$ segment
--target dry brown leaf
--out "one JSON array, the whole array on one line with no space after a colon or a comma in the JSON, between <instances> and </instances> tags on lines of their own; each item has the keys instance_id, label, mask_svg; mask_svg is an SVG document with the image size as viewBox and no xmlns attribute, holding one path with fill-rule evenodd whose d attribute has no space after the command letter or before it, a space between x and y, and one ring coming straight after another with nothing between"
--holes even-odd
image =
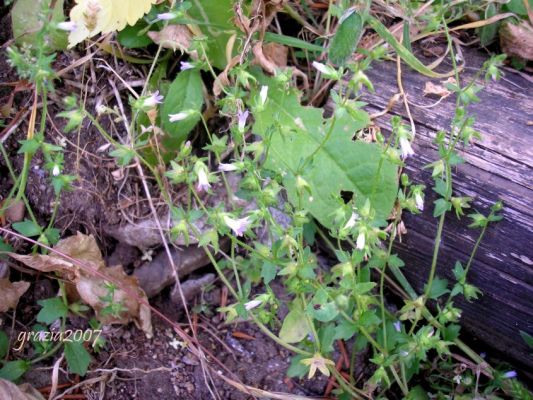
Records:
<instances>
[{"instance_id":1,"label":"dry brown leaf","mask_svg":"<svg viewBox=\"0 0 533 400\"><path fill-rule=\"evenodd\" d=\"M173 50L173 51L180 50L182 53L187 51L190 46L192 36L190 32L186 26L182 25L168 25L160 31L150 31L146 34L157 44L165 48L169 48Z\"/></svg>"},{"instance_id":2,"label":"dry brown leaf","mask_svg":"<svg viewBox=\"0 0 533 400\"><path fill-rule=\"evenodd\" d=\"M275 64L278 68L283 68L287 66L288 50L286 46L276 43L268 43L263 46L263 53L266 57L268 59Z\"/></svg>"},{"instance_id":3,"label":"dry brown leaf","mask_svg":"<svg viewBox=\"0 0 533 400\"><path fill-rule=\"evenodd\" d=\"M15 309L18 303L20 297L27 291L30 286L29 282L22 281L16 282L11 282L7 279L0 279L0 312L5 312L11 309ZM0 400L4 398L0 396Z\"/></svg>"},{"instance_id":4,"label":"dry brown leaf","mask_svg":"<svg viewBox=\"0 0 533 400\"><path fill-rule=\"evenodd\" d=\"M275 75L277 70L286 66L287 64L287 58L288 50L284 46L273 43L264 46L260 41L254 45L252 49L254 56L253 62L261 66L266 73L273 75Z\"/></svg>"},{"instance_id":5,"label":"dry brown leaf","mask_svg":"<svg viewBox=\"0 0 533 400\"><path fill-rule=\"evenodd\" d=\"M424 96L432 95L437 96L441 98L445 98L449 96L452 92L446 88L446 84L456 84L456 79L450 76L447 80L439 82L441 84L435 84L430 81L426 82L424 90Z\"/></svg>"},{"instance_id":6,"label":"dry brown leaf","mask_svg":"<svg viewBox=\"0 0 533 400\"><path fill-rule=\"evenodd\" d=\"M446 97L448 96L452 93L442 85L436 84L430 81L429 81L425 83L424 92L423 90L424 96L428 96L433 95L440 97Z\"/></svg>"},{"instance_id":7,"label":"dry brown leaf","mask_svg":"<svg viewBox=\"0 0 533 400\"><path fill-rule=\"evenodd\" d=\"M28 383L22 384L18 386L11 382L0 378L0 399L5 400L45 400L42 394L30 385Z\"/></svg>"},{"instance_id":8,"label":"dry brown leaf","mask_svg":"<svg viewBox=\"0 0 533 400\"><path fill-rule=\"evenodd\" d=\"M527 60L533 60L533 26L525 20L518 25L515 25L509 22L503 23L499 31L500 35L500 43L503 51L510 57L512 56L521 58Z\"/></svg>"},{"instance_id":9,"label":"dry brown leaf","mask_svg":"<svg viewBox=\"0 0 533 400\"><path fill-rule=\"evenodd\" d=\"M30 255L26 256L9 253L12 257L32 268L44 272L57 272L64 279L73 285L67 285L67 294L71 301L81 300L93 308L98 319L106 324L118 323L125 324L133 320L137 326L141 327L148 337L152 337L152 331L150 309L145 305L140 303L138 299L142 299L147 302L146 294L139 286L137 278L125 274L121 266L106 268L102 255L93 236L84 235L78 232L76 236L72 236L58 242L54 249L61 253L78 260L88 267L83 269L67 259L58 255ZM107 315L102 315L101 311L108 305L101 299L109 293L104 284L107 279L118 287L114 293L113 302L122 304L125 310L119 316ZM136 298L130 294L135 292ZM105 280L100 274L105 275ZM99 274L92 272L97 270Z\"/></svg>"}]
</instances>

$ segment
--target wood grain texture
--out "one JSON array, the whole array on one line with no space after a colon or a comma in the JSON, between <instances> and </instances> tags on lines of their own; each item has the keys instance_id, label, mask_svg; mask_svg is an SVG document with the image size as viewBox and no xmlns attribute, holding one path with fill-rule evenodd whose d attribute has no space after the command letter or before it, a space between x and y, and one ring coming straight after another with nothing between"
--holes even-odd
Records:
<instances>
[{"instance_id":1,"label":"wood grain texture","mask_svg":"<svg viewBox=\"0 0 533 400\"><path fill-rule=\"evenodd\" d=\"M503 220L489 228L471 268L468 280L482 290L483 296L472 304L461 299L455 302L463 311L462 320L463 330L475 336L485 345L505 354L505 359L525 369L533 370L533 355L519 335L519 329L533 335L533 84L515 72L507 71L503 80L492 82L478 94L482 101L469 107L470 112L476 116L475 128L482 133L484 139L460 152L466 163L454 169L454 196L473 196L473 208L486 214L493 203L500 199L504 201ZM432 142L438 130L448 130L455 110L455 97L451 96L432 108L422 108L415 105L427 106L436 102L435 98L424 97L423 88L430 79L418 74L402 63L404 88L410 102L417 133L413 146L416 154L408 159L406 169L413 181L426 184L426 208L421 216L405 214L403 218L409 233L396 246L396 250L406 264L403 271L419 293L428 277L437 222L432 216L435 193L431 190L432 182L430 172L422 167L438 158L436 146ZM452 211L446 218L438 264L438 276L453 282L452 268L457 260L466 263L480 231L466 228L470 220L464 217L460 222ZM385 109L390 98L398 91L395 62L383 62L375 65L368 75L375 87L375 93L365 93L360 99L368 103L366 110L372 113ZM461 75L462 81L469 81L487 57L476 51L465 49L466 69ZM373 121L386 135L390 130L391 115L400 115L405 123L409 123L403 103L399 102L387 115ZM330 102L326 108L333 108Z\"/></svg>"}]
</instances>

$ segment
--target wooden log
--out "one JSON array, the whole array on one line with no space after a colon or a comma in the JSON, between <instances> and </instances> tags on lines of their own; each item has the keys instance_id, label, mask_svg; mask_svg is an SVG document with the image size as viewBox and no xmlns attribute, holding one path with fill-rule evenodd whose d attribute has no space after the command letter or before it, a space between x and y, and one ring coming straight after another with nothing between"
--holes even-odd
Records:
<instances>
[{"instance_id":1,"label":"wooden log","mask_svg":"<svg viewBox=\"0 0 533 400\"><path fill-rule=\"evenodd\" d=\"M483 294L479 300L470 303L461 298L454 301L463 311L461 320L463 333L468 332L480 341L480 350L491 348L500 351L505 360L527 370L533 371L533 354L521 337L520 330L533 335L533 83L522 75L507 69L504 79L492 82L478 94L480 102L468 107L476 117L475 128L482 133L484 139L460 152L466 163L454 169L454 196L472 196L473 208L487 214L491 205L499 199L504 201L503 220L489 227L470 270L468 281L478 287ZM439 158L433 140L438 130L449 130L455 107L455 96L450 96L435 107L427 108L418 107L434 104L436 100L423 95L425 83L432 80L412 70L402 62L402 82L408 97L417 132L413 147L416 154L407 160L406 170L414 182L426 184L426 207L422 215L403 214L408 232L396 246L396 250L406 264L403 272L420 294L428 278L438 221L432 217L433 202L438 196L430 189L433 185L429 170L422 167ZM452 269L456 261L466 263L480 231L466 228L470 220L464 216L460 222L451 211L446 218L437 271L438 276L454 282ZM397 67L395 62L382 62L374 65L368 74L375 87L375 93L365 93L361 100L368 103L367 111L374 113L385 109L391 97L399 91L396 79ZM467 67L461 75L463 81L469 82L487 57L476 50L466 49L464 55ZM397 114L409 124L406 111L401 100L388 114L373 121L386 134L390 132L390 117Z\"/></svg>"}]
</instances>

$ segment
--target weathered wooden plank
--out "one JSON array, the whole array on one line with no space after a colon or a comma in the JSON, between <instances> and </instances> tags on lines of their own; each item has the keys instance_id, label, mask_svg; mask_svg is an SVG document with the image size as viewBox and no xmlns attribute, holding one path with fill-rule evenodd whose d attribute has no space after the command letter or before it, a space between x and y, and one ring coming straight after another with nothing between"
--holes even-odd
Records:
<instances>
[{"instance_id":1,"label":"weathered wooden plank","mask_svg":"<svg viewBox=\"0 0 533 400\"><path fill-rule=\"evenodd\" d=\"M476 117L475 128L483 134L484 139L461 152L467 163L454 170L454 195L474 197L473 207L486 213L492 203L500 199L504 201L503 221L490 227L481 245L469 275L469 281L481 289L484 295L472 304L460 299L456 304L463 309L462 323L465 330L471 333L485 345L505 353L507 360L527 368L533 368L533 357L519 334L519 329L533 334L533 125L533 86L526 78L508 71L503 80L491 84L478 94L482 102L472 105L469 109ZM414 181L426 184L426 209L421 216L405 215L404 220L409 232L395 248L406 264L404 272L412 284L420 291L427 280L436 230L436 220L431 216L436 195L431 189L432 184L430 172L422 167L438 158L436 147L432 142L437 131L449 129L455 106L455 97L451 96L432 109L419 107L433 104L435 100L423 96L423 88L429 79L403 66L403 85L411 105L411 110L417 130L414 148L416 155L408 159L406 169ZM452 267L456 261L466 262L479 232L467 228L468 219L458 220L451 212L446 219L438 267L438 275L453 281ZM384 62L376 65L368 74L375 86L375 93L365 93L361 100L367 102L369 113L384 109L392 96L398 92L396 80L396 62ZM464 54L467 67L460 78L470 80L486 57L477 51L467 49ZM379 118L374 122L386 133L390 132L390 117L396 114L408 121L403 104L399 103L385 116Z\"/></svg>"}]
</instances>

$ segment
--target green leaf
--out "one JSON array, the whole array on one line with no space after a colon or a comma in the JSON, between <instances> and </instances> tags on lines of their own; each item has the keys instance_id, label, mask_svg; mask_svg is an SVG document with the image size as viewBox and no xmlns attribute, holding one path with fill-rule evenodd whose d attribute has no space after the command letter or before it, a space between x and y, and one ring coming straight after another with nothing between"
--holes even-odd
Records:
<instances>
[{"instance_id":1,"label":"green leaf","mask_svg":"<svg viewBox=\"0 0 533 400\"><path fill-rule=\"evenodd\" d=\"M43 8L43 4L51 4L52 0L17 0L14 5L11 12L12 25L12 29L16 44L21 45L24 43L31 44L35 41L38 32L42 26L41 12ZM53 49L58 50L63 50L67 48L67 32L55 30L50 34L50 43ZM66 20L63 12L64 0L56 0L52 14L52 23L56 23Z\"/></svg>"},{"instance_id":2,"label":"green leaf","mask_svg":"<svg viewBox=\"0 0 533 400\"><path fill-rule=\"evenodd\" d=\"M322 322L328 322L334 319L338 315L339 311L335 302L328 301L328 296L327 292L323 289L319 289L307 307L307 313L315 319Z\"/></svg>"},{"instance_id":3,"label":"green leaf","mask_svg":"<svg viewBox=\"0 0 533 400\"><path fill-rule=\"evenodd\" d=\"M335 339L336 333L336 329L334 324L328 324L319 330L318 334L320 341L321 351L324 355L333 351L333 344Z\"/></svg>"},{"instance_id":4,"label":"green leaf","mask_svg":"<svg viewBox=\"0 0 533 400\"><path fill-rule=\"evenodd\" d=\"M433 281L430 292L429 293L429 298L432 299L437 299L441 296L445 294L450 292L447 287L448 287L448 281L447 279L443 279L436 277Z\"/></svg>"},{"instance_id":5,"label":"green leaf","mask_svg":"<svg viewBox=\"0 0 533 400\"><path fill-rule=\"evenodd\" d=\"M362 295L368 292L374 288L377 284L374 282L366 282L362 283L359 283L355 284L354 288L354 292L358 294L358 295Z\"/></svg>"},{"instance_id":6,"label":"green leaf","mask_svg":"<svg viewBox=\"0 0 533 400\"><path fill-rule=\"evenodd\" d=\"M208 47L206 52L209 60L212 65L220 70L224 69L227 63L226 54L226 46L231 36L235 34L242 36L241 32L237 29L233 21L235 17L234 12L234 0L191 0L192 6L188 11L191 17L203 22L201 28L202 32L208 39L207 43ZM234 46L233 55L237 52L236 46ZM239 39L235 41L238 43Z\"/></svg>"},{"instance_id":7,"label":"green leaf","mask_svg":"<svg viewBox=\"0 0 533 400\"><path fill-rule=\"evenodd\" d=\"M39 300L38 304L42 306L42 308L39 312L37 316L37 321L43 323L50 324L56 320L67 316L68 308L60 297L55 297L49 299Z\"/></svg>"},{"instance_id":8,"label":"green leaf","mask_svg":"<svg viewBox=\"0 0 533 400\"><path fill-rule=\"evenodd\" d=\"M274 279L277 274L277 269L275 265L269 262L264 262L262 266L261 272L261 276L263 279L265 285L267 285Z\"/></svg>"},{"instance_id":9,"label":"green leaf","mask_svg":"<svg viewBox=\"0 0 533 400\"><path fill-rule=\"evenodd\" d=\"M429 398L425 390L419 385L416 386L410 390L405 399L408 400L425 400L429 399Z\"/></svg>"},{"instance_id":10,"label":"green leaf","mask_svg":"<svg viewBox=\"0 0 533 400\"><path fill-rule=\"evenodd\" d=\"M482 46L486 46L492 42L496 36L499 26L499 22L481 27L479 31L480 43ZM494 3L489 3L485 11L485 19L488 19L492 17L497 14L497 9Z\"/></svg>"},{"instance_id":11,"label":"green leaf","mask_svg":"<svg viewBox=\"0 0 533 400\"><path fill-rule=\"evenodd\" d=\"M81 342L73 341L71 342L65 342L64 347L64 351L65 357L67 361L68 367L70 372L82 376L86 374L91 358L89 354Z\"/></svg>"},{"instance_id":12,"label":"green leaf","mask_svg":"<svg viewBox=\"0 0 533 400\"><path fill-rule=\"evenodd\" d=\"M1 238L0 239L0 259L4 258L7 256L3 254L1 253L3 252L12 252L13 250L12 246L7 243Z\"/></svg>"},{"instance_id":13,"label":"green leaf","mask_svg":"<svg viewBox=\"0 0 533 400\"><path fill-rule=\"evenodd\" d=\"M280 339L287 343L297 343L303 340L311 331L305 314L302 310L298 309L294 309L288 313L283 322L279 335Z\"/></svg>"},{"instance_id":14,"label":"green leaf","mask_svg":"<svg viewBox=\"0 0 533 400\"><path fill-rule=\"evenodd\" d=\"M524 0L511 0L506 4L504 5L508 10L516 14L520 15L524 17L527 17L527 10L524 3ZM529 0L530 7L533 8L533 0Z\"/></svg>"},{"instance_id":15,"label":"green leaf","mask_svg":"<svg viewBox=\"0 0 533 400\"><path fill-rule=\"evenodd\" d=\"M452 204L444 199L440 198L442 199L439 199L434 202L435 206L433 214L434 217L438 217L445 213L446 212L451 210Z\"/></svg>"},{"instance_id":16,"label":"green leaf","mask_svg":"<svg viewBox=\"0 0 533 400\"><path fill-rule=\"evenodd\" d=\"M0 331L0 359L3 359L7 354L9 350L9 339L7 335L4 331Z\"/></svg>"},{"instance_id":17,"label":"green leaf","mask_svg":"<svg viewBox=\"0 0 533 400\"><path fill-rule=\"evenodd\" d=\"M322 47L297 38L296 37L288 36L271 32L265 32L264 39L265 43L272 42L277 43L291 47L309 51L322 53L325 49Z\"/></svg>"},{"instance_id":18,"label":"green leaf","mask_svg":"<svg viewBox=\"0 0 533 400\"><path fill-rule=\"evenodd\" d=\"M332 214L339 206L338 198L341 191L353 192L356 205L361 208L368 197L372 195L371 204L376 212L376 219L386 219L392 209L397 193L397 167L386 160L383 161L378 175L382 149L376 144L350 140L355 132L367 126L369 119L355 120L347 113L343 113L335 120L322 118L322 109L302 106L299 102L297 90L286 91L272 79L262 76L257 79L269 86L268 99L262 110L259 106L254 112L255 119L254 132L269 140L269 147L265 167L283 174L283 182L288 191L289 199L292 204L308 210L324 227L333 228ZM312 156L312 159L301 173L301 177L310 185L311 193L304 193L301 206L296 188L296 173L305 159ZM330 138L320 147L328 133ZM258 97L257 90L254 98Z\"/></svg>"},{"instance_id":19,"label":"green leaf","mask_svg":"<svg viewBox=\"0 0 533 400\"><path fill-rule=\"evenodd\" d=\"M406 47L399 43L396 39L390 32L387 27L382 24L378 19L369 15L368 19L371 26L396 52L409 66L418 72L429 77L438 78L446 78L454 75L455 71L453 70L447 73L438 73L433 71L419 61Z\"/></svg>"},{"instance_id":20,"label":"green leaf","mask_svg":"<svg viewBox=\"0 0 533 400\"><path fill-rule=\"evenodd\" d=\"M360 14L355 9L351 9L342 17L342 21L338 27L330 45L328 53L329 58L333 64L342 65L353 54L362 35L364 22Z\"/></svg>"},{"instance_id":21,"label":"green leaf","mask_svg":"<svg viewBox=\"0 0 533 400\"><path fill-rule=\"evenodd\" d=\"M161 108L161 121L164 132L167 134L163 142L164 146L167 150L177 150L181 144L186 140L187 136L200 120L200 112L204 101L202 92L203 86L201 76L199 71L195 69L191 69L179 72L171 85ZM198 113L180 121L170 122L168 115L190 110L198 111Z\"/></svg>"},{"instance_id":22,"label":"green leaf","mask_svg":"<svg viewBox=\"0 0 533 400\"><path fill-rule=\"evenodd\" d=\"M519 332L522 338L530 348L531 349L533 349L533 336L524 331L520 330Z\"/></svg>"},{"instance_id":23,"label":"green leaf","mask_svg":"<svg viewBox=\"0 0 533 400\"><path fill-rule=\"evenodd\" d=\"M20 222L13 223L12 226L17 232L23 235L28 237L32 237L41 235L41 227L32 221L25 219L24 221Z\"/></svg>"},{"instance_id":24,"label":"green leaf","mask_svg":"<svg viewBox=\"0 0 533 400\"><path fill-rule=\"evenodd\" d=\"M18 379L28 371L31 365L29 361L23 360L17 360L15 361L10 361L4 364L4 365L0 370L0 378L5 380L14 381Z\"/></svg>"},{"instance_id":25,"label":"green leaf","mask_svg":"<svg viewBox=\"0 0 533 400\"><path fill-rule=\"evenodd\" d=\"M142 19L133 26L128 26L118 33L117 37L120 44L125 47L130 49L141 48L145 47L151 44L152 40L146 35L146 32L140 33L148 26Z\"/></svg>"},{"instance_id":26,"label":"green leaf","mask_svg":"<svg viewBox=\"0 0 533 400\"><path fill-rule=\"evenodd\" d=\"M343 320L340 324L336 326L335 331L335 339L339 339L348 340L358 331L357 325L349 321L345 320Z\"/></svg>"},{"instance_id":27,"label":"green leaf","mask_svg":"<svg viewBox=\"0 0 533 400\"><path fill-rule=\"evenodd\" d=\"M27 140L22 140L18 142L22 145L21 146L17 153L22 154L27 153L31 155L36 153L39 148L40 148L41 144L35 137L34 138Z\"/></svg>"}]
</instances>

